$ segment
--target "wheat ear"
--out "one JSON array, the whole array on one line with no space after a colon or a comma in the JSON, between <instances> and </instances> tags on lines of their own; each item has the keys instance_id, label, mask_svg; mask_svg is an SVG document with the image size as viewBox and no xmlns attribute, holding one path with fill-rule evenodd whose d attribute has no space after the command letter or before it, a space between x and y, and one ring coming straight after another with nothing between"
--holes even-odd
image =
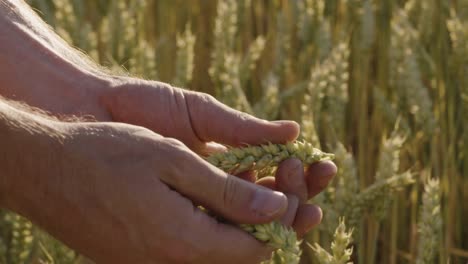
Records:
<instances>
[{"instance_id":1,"label":"wheat ear","mask_svg":"<svg viewBox=\"0 0 468 264\"><path fill-rule=\"evenodd\" d=\"M217 153L207 157L207 161L227 172L237 174L249 170L262 170L268 167L277 167L281 161L290 158L298 158L306 165L325 160L330 160L334 158L333 154L326 153L313 147L309 142L297 141L284 144L266 144L258 146L249 146L241 148L231 148L227 152ZM276 249L271 260L265 263L286 263L290 264L299 263L301 252L299 247L300 243L295 232L290 228L283 226L281 223L275 222L264 224L258 224L254 225L246 224L241 225L241 228L253 235L257 239Z\"/></svg>"},{"instance_id":2,"label":"wheat ear","mask_svg":"<svg viewBox=\"0 0 468 264\"><path fill-rule=\"evenodd\" d=\"M310 143L303 141L298 141L285 144L273 144L271 143L258 146L249 146L241 148L231 148L226 152L216 153L208 157L207 161L227 172L237 174L249 170L260 170L265 168L274 166L275 168L282 161L289 158L296 158L302 161L304 165L309 165L313 163L325 160L332 160L335 156L332 154L323 152L318 149L313 147Z\"/></svg>"},{"instance_id":3,"label":"wheat ear","mask_svg":"<svg viewBox=\"0 0 468 264\"><path fill-rule=\"evenodd\" d=\"M422 206L420 210L420 218L418 224L419 242L416 264L433 263L436 261L438 245L441 239L443 222L441 214L441 187L438 179L429 179L425 184L422 202Z\"/></svg>"},{"instance_id":4,"label":"wheat ear","mask_svg":"<svg viewBox=\"0 0 468 264\"><path fill-rule=\"evenodd\" d=\"M353 241L352 237L353 229L347 230L344 219L341 218L337 227L334 234L334 240L331 245L331 253L328 252L317 243L313 246L311 246L315 253L318 261L321 264L353 264L350 261L353 250L353 246L351 245Z\"/></svg>"}]
</instances>

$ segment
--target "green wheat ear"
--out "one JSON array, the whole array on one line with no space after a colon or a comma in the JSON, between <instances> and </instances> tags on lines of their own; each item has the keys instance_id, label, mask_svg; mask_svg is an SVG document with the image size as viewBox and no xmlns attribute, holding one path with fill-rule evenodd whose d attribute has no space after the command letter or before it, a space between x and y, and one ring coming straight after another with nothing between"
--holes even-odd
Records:
<instances>
[{"instance_id":1,"label":"green wheat ear","mask_svg":"<svg viewBox=\"0 0 468 264\"><path fill-rule=\"evenodd\" d=\"M340 218L339 223L335 230L334 239L331 245L331 253L328 252L317 243L313 246L309 244L309 247L311 247L315 253L319 264L354 264L350 261L352 256L353 248L352 243L353 229L347 229L344 218Z\"/></svg>"},{"instance_id":2,"label":"green wheat ear","mask_svg":"<svg viewBox=\"0 0 468 264\"><path fill-rule=\"evenodd\" d=\"M226 152L216 153L206 158L206 160L215 166L227 172L237 174L249 170L261 170L270 167L277 167L281 161L290 158L296 158L302 161L305 166L321 161L334 159L334 154L326 153L316 148L314 148L312 144L304 141L296 141L285 144L272 144L272 143L256 146L250 146L238 148L231 148Z\"/></svg>"},{"instance_id":3,"label":"green wheat ear","mask_svg":"<svg viewBox=\"0 0 468 264\"><path fill-rule=\"evenodd\" d=\"M297 158L301 160L305 166L324 160L332 160L335 155L327 153L313 147L310 143L303 141L297 141L284 144L272 144L272 143L256 146L250 146L238 148L232 148L225 152L220 153L216 153L206 158L207 161L227 172L235 174L250 170L262 170L273 167L277 167L281 161L290 158ZM298 241L296 233L290 228L284 226L278 222L273 222L265 224L259 224L253 225L247 224L239 225L242 229L251 234L257 239L276 249L271 259L267 263L283 263L292 264L299 263L301 254L300 245L301 241Z\"/></svg>"}]
</instances>

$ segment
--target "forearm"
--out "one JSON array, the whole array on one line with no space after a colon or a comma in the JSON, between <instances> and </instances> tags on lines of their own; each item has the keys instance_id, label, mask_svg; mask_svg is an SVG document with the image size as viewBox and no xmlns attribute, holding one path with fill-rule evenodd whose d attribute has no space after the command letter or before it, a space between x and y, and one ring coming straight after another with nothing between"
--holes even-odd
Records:
<instances>
[{"instance_id":1,"label":"forearm","mask_svg":"<svg viewBox=\"0 0 468 264\"><path fill-rule=\"evenodd\" d=\"M14 100L23 101L57 115L80 115L89 114L98 116L102 113L97 110L99 94L102 90L109 86L109 78L94 64L82 54L68 45L57 35L34 13L29 6L22 1L14 0L0 0L0 95Z\"/></svg>"},{"instance_id":2,"label":"forearm","mask_svg":"<svg viewBox=\"0 0 468 264\"><path fill-rule=\"evenodd\" d=\"M33 189L46 182L42 177L51 173L57 166L57 159L63 137L58 126L59 122L52 121L16 108L10 105L0 97L0 194L0 206L9 208L20 212L25 209L24 205L32 205L27 194L32 193Z\"/></svg>"}]
</instances>

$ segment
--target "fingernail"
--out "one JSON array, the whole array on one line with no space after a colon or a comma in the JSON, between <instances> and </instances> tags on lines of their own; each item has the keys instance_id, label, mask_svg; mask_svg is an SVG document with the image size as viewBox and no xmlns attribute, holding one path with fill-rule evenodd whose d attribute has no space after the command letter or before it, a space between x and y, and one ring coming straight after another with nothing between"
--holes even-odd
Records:
<instances>
[{"instance_id":1,"label":"fingernail","mask_svg":"<svg viewBox=\"0 0 468 264\"><path fill-rule=\"evenodd\" d=\"M328 161L329 165L330 163L329 168L328 175L331 176L333 176L337 174L337 170L338 170L337 166L332 161Z\"/></svg>"},{"instance_id":2,"label":"fingernail","mask_svg":"<svg viewBox=\"0 0 468 264\"><path fill-rule=\"evenodd\" d=\"M307 231L311 230L314 227L318 225L322 221L323 217L323 213L322 209L318 206L317 205L315 209L316 211L311 220L308 226L307 227Z\"/></svg>"},{"instance_id":3,"label":"fingernail","mask_svg":"<svg viewBox=\"0 0 468 264\"><path fill-rule=\"evenodd\" d=\"M266 216L269 217L277 214L286 209L287 203L287 199L285 195L281 192L273 191L261 188L257 188L254 195L251 205L251 210L262 216Z\"/></svg>"},{"instance_id":4,"label":"fingernail","mask_svg":"<svg viewBox=\"0 0 468 264\"><path fill-rule=\"evenodd\" d=\"M271 122L280 126L286 125L290 125L295 126L298 128L299 128L299 124L297 122L289 120L278 120L274 121L271 121Z\"/></svg>"},{"instance_id":5,"label":"fingernail","mask_svg":"<svg viewBox=\"0 0 468 264\"><path fill-rule=\"evenodd\" d=\"M335 175L337 174L337 166L331 161L322 161L315 164L312 164L309 168L308 174L312 174L311 173L320 179L327 179L331 178Z\"/></svg>"},{"instance_id":6,"label":"fingernail","mask_svg":"<svg viewBox=\"0 0 468 264\"><path fill-rule=\"evenodd\" d=\"M322 176L325 178L330 178L334 177L337 173L337 167L333 162L329 161L324 161L323 163L322 172Z\"/></svg>"},{"instance_id":7,"label":"fingernail","mask_svg":"<svg viewBox=\"0 0 468 264\"><path fill-rule=\"evenodd\" d=\"M283 225L290 226L294 221L295 217L299 204L299 199L296 195L290 194L286 194L288 201L287 209L285 213L281 218L280 221Z\"/></svg>"},{"instance_id":8,"label":"fingernail","mask_svg":"<svg viewBox=\"0 0 468 264\"><path fill-rule=\"evenodd\" d=\"M219 152L225 152L227 149L227 147L218 143L214 142L209 142L205 144L207 145L206 146L207 154L211 154Z\"/></svg>"}]
</instances>

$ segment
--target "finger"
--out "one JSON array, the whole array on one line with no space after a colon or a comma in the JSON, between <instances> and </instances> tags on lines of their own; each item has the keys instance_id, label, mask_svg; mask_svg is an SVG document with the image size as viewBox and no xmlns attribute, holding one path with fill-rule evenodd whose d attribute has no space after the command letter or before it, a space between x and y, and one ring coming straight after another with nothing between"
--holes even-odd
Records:
<instances>
[{"instance_id":1,"label":"finger","mask_svg":"<svg viewBox=\"0 0 468 264\"><path fill-rule=\"evenodd\" d=\"M283 161L279 166L276 175L276 182L277 190L282 192L296 195L299 199L299 202L303 203L307 201L307 197L308 193L306 182L304 174L304 168L302 162L298 159L293 158Z\"/></svg>"},{"instance_id":2,"label":"finger","mask_svg":"<svg viewBox=\"0 0 468 264\"><path fill-rule=\"evenodd\" d=\"M337 167L333 162L329 161L325 161L316 163L309 166L306 173L306 179L308 191L308 198L312 198L319 193L324 190L337 172Z\"/></svg>"},{"instance_id":3,"label":"finger","mask_svg":"<svg viewBox=\"0 0 468 264\"><path fill-rule=\"evenodd\" d=\"M287 197L283 194L238 178L228 174L213 166L199 157L177 141L172 139L167 141L172 143L167 152L172 154L167 157L170 161L162 161L170 167L165 175L164 173L161 177L163 181L178 191L191 199L199 201L202 205L229 220L239 223L252 223L250 224L269 222L281 216L287 208Z\"/></svg>"},{"instance_id":4,"label":"finger","mask_svg":"<svg viewBox=\"0 0 468 264\"><path fill-rule=\"evenodd\" d=\"M268 176L260 179L256 182L257 184L263 186L272 190L277 190L276 182L274 177L272 176Z\"/></svg>"},{"instance_id":5,"label":"finger","mask_svg":"<svg viewBox=\"0 0 468 264\"><path fill-rule=\"evenodd\" d=\"M296 217L292 226L297 233L298 237L302 237L313 228L321 223L322 217L322 212L321 208L315 205L307 204L300 204L297 210Z\"/></svg>"},{"instance_id":6,"label":"finger","mask_svg":"<svg viewBox=\"0 0 468 264\"><path fill-rule=\"evenodd\" d=\"M296 216L296 211L298 210L299 202L299 198L296 196L292 194L286 194L286 195L288 199L288 204L287 209L283 216L282 216L280 220L282 224L287 226L291 226ZM276 189L276 185L275 178L271 176L269 176L261 179L257 181L257 184L261 185L270 189L274 190Z\"/></svg>"},{"instance_id":7,"label":"finger","mask_svg":"<svg viewBox=\"0 0 468 264\"><path fill-rule=\"evenodd\" d=\"M299 133L299 126L296 122L290 121L281 121L269 122L238 111L228 107L207 94L185 91L185 95L188 109L192 122L192 126L194 131L200 140L206 142L213 141L233 146L239 146L245 144L250 144L255 145L268 142L277 143L284 143L296 139Z\"/></svg>"},{"instance_id":8,"label":"finger","mask_svg":"<svg viewBox=\"0 0 468 264\"><path fill-rule=\"evenodd\" d=\"M281 218L281 223L286 226L292 226L293 223L296 216L296 214L299 204L299 198L294 195L290 194L286 194L286 195L288 199L288 205L287 209L285 213Z\"/></svg>"},{"instance_id":9,"label":"finger","mask_svg":"<svg viewBox=\"0 0 468 264\"><path fill-rule=\"evenodd\" d=\"M167 262L190 263L258 263L268 258L271 254L271 249L255 239L249 234L240 229L235 226L224 224L218 222L197 208L194 208L189 200L176 192L167 188L159 192L167 192L162 195L164 201L158 201L154 206L159 207L161 202L163 207L168 213L167 217L175 217L175 219L168 219L169 223L183 227L175 230L181 230L176 236L178 239L166 241L168 255L169 258ZM155 228L162 228L159 225ZM164 206L169 204L174 206Z\"/></svg>"}]
</instances>

